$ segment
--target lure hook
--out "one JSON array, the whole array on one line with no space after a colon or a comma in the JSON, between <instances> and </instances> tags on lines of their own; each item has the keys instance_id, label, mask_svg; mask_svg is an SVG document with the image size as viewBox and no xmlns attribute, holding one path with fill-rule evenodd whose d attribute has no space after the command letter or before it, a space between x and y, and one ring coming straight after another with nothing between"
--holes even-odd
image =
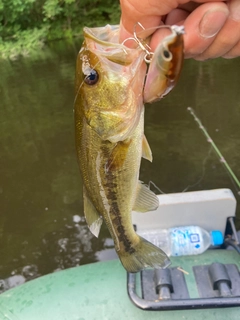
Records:
<instances>
[{"instance_id":1,"label":"lure hook","mask_svg":"<svg viewBox=\"0 0 240 320\"><path fill-rule=\"evenodd\" d=\"M149 50L151 50L150 46L149 46L145 43L143 43L143 40L137 36L136 29L136 25L139 25L144 31L145 29L140 22L137 22L134 27L133 37L126 38L122 43L123 46L127 41L131 40L135 41L142 50L145 51L146 55L145 53L144 59L146 63L150 63L152 59L153 53L153 52Z\"/></svg>"},{"instance_id":2,"label":"lure hook","mask_svg":"<svg viewBox=\"0 0 240 320\"><path fill-rule=\"evenodd\" d=\"M145 62L148 64L150 63L152 59L153 53L151 50L151 48L147 43L143 43L143 40L137 36L136 30L136 26L138 25L144 30L146 30L140 22L137 22L134 26L134 30L133 35L141 49L146 53L144 57Z\"/></svg>"}]
</instances>

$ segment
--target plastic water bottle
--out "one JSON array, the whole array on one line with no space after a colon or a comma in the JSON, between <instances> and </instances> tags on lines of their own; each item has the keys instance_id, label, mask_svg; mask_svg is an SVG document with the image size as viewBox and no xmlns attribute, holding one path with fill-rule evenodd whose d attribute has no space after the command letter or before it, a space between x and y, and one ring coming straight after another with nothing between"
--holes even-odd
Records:
<instances>
[{"instance_id":1,"label":"plastic water bottle","mask_svg":"<svg viewBox=\"0 0 240 320\"><path fill-rule=\"evenodd\" d=\"M221 245L223 242L223 236L221 231L216 230L209 232L197 226L185 226L183 227L179 227L167 229L160 229L150 230L139 232L139 234L146 239L162 249L167 255L171 256L194 255L203 253L206 250L212 245L215 246Z\"/></svg>"}]
</instances>

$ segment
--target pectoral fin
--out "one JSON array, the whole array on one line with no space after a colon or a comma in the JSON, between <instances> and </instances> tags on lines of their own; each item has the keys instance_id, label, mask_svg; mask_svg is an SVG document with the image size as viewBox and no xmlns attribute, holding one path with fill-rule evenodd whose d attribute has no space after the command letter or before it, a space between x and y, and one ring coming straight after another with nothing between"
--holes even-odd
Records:
<instances>
[{"instance_id":1,"label":"pectoral fin","mask_svg":"<svg viewBox=\"0 0 240 320\"><path fill-rule=\"evenodd\" d=\"M115 144L114 148L113 148L111 153L108 158L108 160L106 164L105 169L108 173L108 171L113 171L117 170L121 167L123 166L125 160L127 155L128 149L132 141L131 139L127 139L123 141L119 141L119 142Z\"/></svg>"},{"instance_id":2,"label":"pectoral fin","mask_svg":"<svg viewBox=\"0 0 240 320\"><path fill-rule=\"evenodd\" d=\"M98 237L102 223L102 218L94 206L89 198L85 189L85 187L83 192L84 208L84 213L86 221L91 232L94 236Z\"/></svg>"},{"instance_id":3,"label":"pectoral fin","mask_svg":"<svg viewBox=\"0 0 240 320\"><path fill-rule=\"evenodd\" d=\"M149 145L145 135L143 136L142 145L142 157L150 161L151 163L152 161L152 153Z\"/></svg>"},{"instance_id":4,"label":"pectoral fin","mask_svg":"<svg viewBox=\"0 0 240 320\"><path fill-rule=\"evenodd\" d=\"M153 192L146 186L140 182L139 183L137 187L136 197L133 209L134 211L143 212L152 211L157 209L159 205L159 200L156 194Z\"/></svg>"}]
</instances>

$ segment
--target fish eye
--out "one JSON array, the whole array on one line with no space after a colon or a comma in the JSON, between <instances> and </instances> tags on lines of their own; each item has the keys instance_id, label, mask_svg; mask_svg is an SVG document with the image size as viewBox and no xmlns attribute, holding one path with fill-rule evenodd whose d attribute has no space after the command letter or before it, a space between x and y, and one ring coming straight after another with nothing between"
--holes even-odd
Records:
<instances>
[{"instance_id":1,"label":"fish eye","mask_svg":"<svg viewBox=\"0 0 240 320\"><path fill-rule=\"evenodd\" d=\"M167 59L171 58L171 53L169 51L165 50L163 52L163 56Z\"/></svg>"},{"instance_id":2,"label":"fish eye","mask_svg":"<svg viewBox=\"0 0 240 320\"><path fill-rule=\"evenodd\" d=\"M87 74L84 80L85 83L89 85L93 85L97 83L99 78L99 76L96 70L92 69L91 69L88 75Z\"/></svg>"}]
</instances>

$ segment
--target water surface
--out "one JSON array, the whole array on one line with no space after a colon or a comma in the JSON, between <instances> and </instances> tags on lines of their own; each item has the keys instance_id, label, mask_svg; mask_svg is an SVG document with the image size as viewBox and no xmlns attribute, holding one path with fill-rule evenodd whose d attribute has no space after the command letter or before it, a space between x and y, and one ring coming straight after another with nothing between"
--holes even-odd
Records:
<instances>
[{"instance_id":1,"label":"water surface","mask_svg":"<svg viewBox=\"0 0 240 320\"><path fill-rule=\"evenodd\" d=\"M63 269L108 258L112 253L112 243L107 228L103 226L99 239L93 237L86 226L83 216L82 197L82 185L75 154L73 112L75 60L81 42L74 45L60 42L56 42L37 57L21 59L17 61L0 61L0 224L0 291L32 278ZM145 132L152 150L154 159L153 164L143 160L140 179L146 182L154 181L162 191L166 193L229 187L238 199L237 190L226 171L187 109L190 105L194 109L236 175L240 178L240 156L240 58L232 60L221 59L205 62L186 61L180 81L176 89L158 104L146 106L146 119ZM240 216L239 207L236 215Z\"/></svg>"}]
</instances>

